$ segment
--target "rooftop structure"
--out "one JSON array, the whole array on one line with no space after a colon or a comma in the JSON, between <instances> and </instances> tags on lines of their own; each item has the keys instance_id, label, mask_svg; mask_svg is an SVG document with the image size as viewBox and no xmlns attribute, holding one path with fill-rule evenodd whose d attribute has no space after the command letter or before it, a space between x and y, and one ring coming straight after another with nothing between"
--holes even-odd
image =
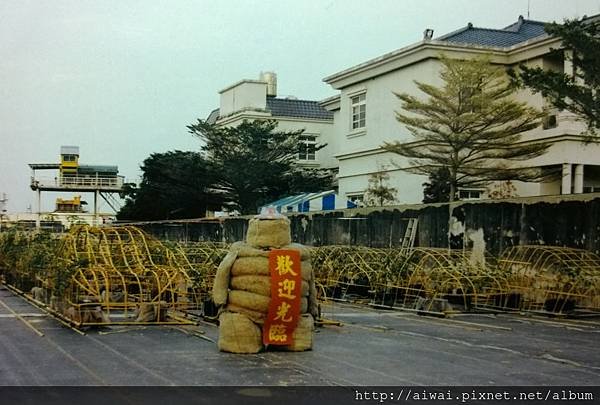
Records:
<instances>
[{"instance_id":1,"label":"rooftop structure","mask_svg":"<svg viewBox=\"0 0 600 405\"><path fill-rule=\"evenodd\" d=\"M213 110L208 116L206 121L211 124L221 126L236 126L245 120L277 120L277 131L289 131L304 130L301 141L303 145L299 154L297 163L304 166L317 167L334 167L336 162L332 154L327 151L328 146L316 152L315 144L329 144L328 133L332 130L333 118L333 113L325 108L319 101L299 99L293 96L281 96L277 94L277 75L272 72L263 72L258 80L245 79L228 86L219 92L220 98L219 108Z\"/></svg>"},{"instance_id":2,"label":"rooftop structure","mask_svg":"<svg viewBox=\"0 0 600 405\"><path fill-rule=\"evenodd\" d=\"M67 199L57 198L56 201L56 205L55 212L64 212L79 213L83 212L83 205L87 204L86 202L81 200L81 196L77 195L71 199Z\"/></svg>"},{"instance_id":3,"label":"rooftop structure","mask_svg":"<svg viewBox=\"0 0 600 405\"><path fill-rule=\"evenodd\" d=\"M274 118L286 117L295 118L304 118L326 120L333 120L333 114L322 107L318 101L306 100L301 100L294 98L287 98L267 97L265 111L269 113ZM219 118L220 109L215 109L208 116L207 121L212 124L216 123Z\"/></svg>"},{"instance_id":4,"label":"rooftop structure","mask_svg":"<svg viewBox=\"0 0 600 405\"><path fill-rule=\"evenodd\" d=\"M94 192L94 215L98 221L97 201L99 196L103 198L112 209L116 211L115 202L111 197L111 193L118 193L123 191L124 177L118 174L118 165L83 165L79 163L79 146L60 146L60 163L30 163L29 166L32 170L30 186L32 190L36 191L38 196L38 217L41 216L41 191L64 192ZM36 172L43 171L53 171L53 174L39 176Z\"/></svg>"},{"instance_id":5,"label":"rooftop structure","mask_svg":"<svg viewBox=\"0 0 600 405\"><path fill-rule=\"evenodd\" d=\"M471 22L465 27L435 39L438 41L443 41L451 43L474 45L496 47L509 47L520 44L533 39L539 39L547 35L544 29L545 23L537 21L523 19L523 16L519 16L518 21L502 29L495 29L474 27Z\"/></svg>"}]
</instances>

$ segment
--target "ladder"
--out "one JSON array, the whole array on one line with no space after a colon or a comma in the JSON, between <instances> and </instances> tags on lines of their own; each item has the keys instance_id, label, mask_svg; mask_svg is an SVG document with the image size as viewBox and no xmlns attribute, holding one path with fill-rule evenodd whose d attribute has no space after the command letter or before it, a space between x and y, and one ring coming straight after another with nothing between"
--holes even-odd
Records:
<instances>
[{"instance_id":1,"label":"ladder","mask_svg":"<svg viewBox=\"0 0 600 405\"><path fill-rule=\"evenodd\" d=\"M411 250L414 246L418 223L418 218L409 218L406 230L404 236L402 240L401 247L402 251Z\"/></svg>"}]
</instances>

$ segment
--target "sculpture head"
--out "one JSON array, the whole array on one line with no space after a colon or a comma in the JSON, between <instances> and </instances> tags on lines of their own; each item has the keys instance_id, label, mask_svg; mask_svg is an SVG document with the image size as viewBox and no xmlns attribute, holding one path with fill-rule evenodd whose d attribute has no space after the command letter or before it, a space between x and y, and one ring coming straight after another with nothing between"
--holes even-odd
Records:
<instances>
[{"instance_id":1,"label":"sculpture head","mask_svg":"<svg viewBox=\"0 0 600 405\"><path fill-rule=\"evenodd\" d=\"M259 214L250 220L249 223L246 238L246 243L257 248L279 248L291 244L291 236L290 221L283 215L276 212L274 208L268 207Z\"/></svg>"}]
</instances>

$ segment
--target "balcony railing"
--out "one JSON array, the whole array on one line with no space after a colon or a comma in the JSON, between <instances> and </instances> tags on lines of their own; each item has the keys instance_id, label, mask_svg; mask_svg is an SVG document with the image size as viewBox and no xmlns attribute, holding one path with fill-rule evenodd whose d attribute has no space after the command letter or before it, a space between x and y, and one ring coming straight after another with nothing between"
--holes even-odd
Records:
<instances>
[{"instance_id":1,"label":"balcony railing","mask_svg":"<svg viewBox=\"0 0 600 405\"><path fill-rule=\"evenodd\" d=\"M122 188L124 183L124 176L61 176L52 178L46 177L31 177L31 188L36 189L88 189L92 190L99 189L105 189L118 190Z\"/></svg>"}]
</instances>

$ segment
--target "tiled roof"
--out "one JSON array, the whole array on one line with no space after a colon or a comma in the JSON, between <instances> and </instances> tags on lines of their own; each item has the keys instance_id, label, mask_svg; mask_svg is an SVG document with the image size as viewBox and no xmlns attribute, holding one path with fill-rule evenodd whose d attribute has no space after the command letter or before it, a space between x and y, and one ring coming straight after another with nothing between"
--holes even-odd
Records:
<instances>
[{"instance_id":1,"label":"tiled roof","mask_svg":"<svg viewBox=\"0 0 600 405\"><path fill-rule=\"evenodd\" d=\"M216 123L216 122L219 117L219 109L217 108L212 111L206 119L207 123L211 124L211 125Z\"/></svg>"},{"instance_id":2,"label":"tiled roof","mask_svg":"<svg viewBox=\"0 0 600 405\"><path fill-rule=\"evenodd\" d=\"M273 117L286 117L331 120L333 119L333 113L323 108L318 101L301 100L295 99L285 98L267 97L267 111L269 111ZM205 120L210 124L215 124L219 117L219 109L214 109Z\"/></svg>"},{"instance_id":3,"label":"tiled roof","mask_svg":"<svg viewBox=\"0 0 600 405\"><path fill-rule=\"evenodd\" d=\"M471 24L464 28L437 38L436 40L455 43L496 47L510 47L523 42L545 35L544 22L525 20L521 15L517 22L502 29L497 29L481 28L475 27Z\"/></svg>"},{"instance_id":4,"label":"tiled roof","mask_svg":"<svg viewBox=\"0 0 600 405\"><path fill-rule=\"evenodd\" d=\"M329 120L333 119L333 113L320 106L318 101L301 100L284 98L268 97L267 100L267 110L269 110L274 117L291 117Z\"/></svg>"}]
</instances>

